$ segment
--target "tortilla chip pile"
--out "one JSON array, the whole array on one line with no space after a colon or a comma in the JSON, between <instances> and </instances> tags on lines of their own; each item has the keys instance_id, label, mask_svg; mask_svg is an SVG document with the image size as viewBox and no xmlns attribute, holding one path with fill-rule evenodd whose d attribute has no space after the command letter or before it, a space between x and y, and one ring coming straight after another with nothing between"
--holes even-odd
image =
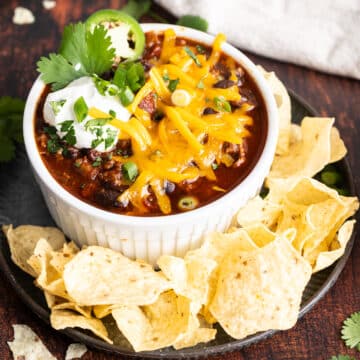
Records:
<instances>
[{"instance_id":1,"label":"tortilla chip pile","mask_svg":"<svg viewBox=\"0 0 360 360\"><path fill-rule=\"evenodd\" d=\"M35 284L42 289L51 312L51 324L56 329L75 327L89 330L107 342L113 343L102 320L111 315L119 329L136 351L153 350L170 346L178 349L213 340L217 334L213 326L217 321L229 335L237 339L268 329L289 329L297 320L303 291L313 272L324 269L342 256L352 233L355 220L346 220L357 211L359 204L357 198L341 196L334 190L311 178L329 163L339 161L347 152L337 130L333 127L334 119L305 117L301 126L290 124L290 100L285 88L273 73L264 73L274 93L278 105L280 121L280 136L273 165L266 182L269 192L265 198L256 197L237 213L235 226L226 233L213 233L207 236L200 248L188 252L183 259L165 254L158 259L159 272L141 260L134 261L113 250L97 246L78 249L74 243L67 243L62 233L55 229L22 225L14 230L11 225L2 227L9 241L13 261L22 269L36 278Z\"/></svg>"}]
</instances>

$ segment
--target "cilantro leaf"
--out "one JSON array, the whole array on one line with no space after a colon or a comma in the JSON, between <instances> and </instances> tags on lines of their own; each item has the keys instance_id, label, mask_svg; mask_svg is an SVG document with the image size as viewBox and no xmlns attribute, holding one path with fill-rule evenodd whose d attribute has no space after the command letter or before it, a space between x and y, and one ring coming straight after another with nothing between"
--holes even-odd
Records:
<instances>
[{"instance_id":1,"label":"cilantro leaf","mask_svg":"<svg viewBox=\"0 0 360 360\"><path fill-rule=\"evenodd\" d=\"M52 90L57 90L62 88L72 81L83 76L96 74L100 75L110 69L115 55L115 49L111 47L111 40L103 26L96 26L92 32L86 30L85 24L81 23L71 24L65 27L60 47L59 54L50 53L49 58L43 57L37 62L38 70L42 75L42 80L48 84L52 83Z\"/></svg>"},{"instance_id":2,"label":"cilantro leaf","mask_svg":"<svg viewBox=\"0 0 360 360\"><path fill-rule=\"evenodd\" d=\"M356 360L356 359L347 355L340 355L336 356L332 356L329 360Z\"/></svg>"},{"instance_id":3,"label":"cilantro leaf","mask_svg":"<svg viewBox=\"0 0 360 360\"><path fill-rule=\"evenodd\" d=\"M129 0L128 2L121 10L125 12L129 15L133 17L138 20L138 19L149 11L151 6L151 0Z\"/></svg>"},{"instance_id":4,"label":"cilantro leaf","mask_svg":"<svg viewBox=\"0 0 360 360\"><path fill-rule=\"evenodd\" d=\"M41 79L47 84L52 84L52 90L55 91L63 88L67 85L72 81L79 78L87 75L86 71L81 68L77 70L61 55L59 54L50 53L49 58L41 57L37 64L37 71L42 74Z\"/></svg>"},{"instance_id":5,"label":"cilantro leaf","mask_svg":"<svg viewBox=\"0 0 360 360\"><path fill-rule=\"evenodd\" d=\"M181 17L180 17L176 24L179 25L196 29L201 31L206 32L208 28L208 22L204 19L199 16L193 15L185 15Z\"/></svg>"},{"instance_id":6,"label":"cilantro leaf","mask_svg":"<svg viewBox=\"0 0 360 360\"><path fill-rule=\"evenodd\" d=\"M355 312L349 317L344 321L343 326L341 331L342 337L342 338L345 342L346 345L351 348L359 347L360 345L360 312Z\"/></svg>"},{"instance_id":7,"label":"cilantro leaf","mask_svg":"<svg viewBox=\"0 0 360 360\"><path fill-rule=\"evenodd\" d=\"M6 96L4 97L0 97L0 162L5 162L9 161L13 159L15 155L15 142L19 143L23 143L22 128L22 122L23 114L25 103L23 100Z\"/></svg>"}]
</instances>

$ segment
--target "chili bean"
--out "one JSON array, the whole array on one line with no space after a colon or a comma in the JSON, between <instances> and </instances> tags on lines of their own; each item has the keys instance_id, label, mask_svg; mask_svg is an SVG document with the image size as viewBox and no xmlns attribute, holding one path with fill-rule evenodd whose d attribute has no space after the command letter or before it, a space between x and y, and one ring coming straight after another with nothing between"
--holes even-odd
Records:
<instances>
[{"instance_id":1,"label":"chili bean","mask_svg":"<svg viewBox=\"0 0 360 360\"><path fill-rule=\"evenodd\" d=\"M233 86L236 85L234 81L228 79L224 79L219 81L212 86L215 88L220 88L225 89Z\"/></svg>"},{"instance_id":2,"label":"chili bean","mask_svg":"<svg viewBox=\"0 0 360 360\"><path fill-rule=\"evenodd\" d=\"M203 111L203 115L217 114L218 112L212 108L210 107L206 107Z\"/></svg>"}]
</instances>

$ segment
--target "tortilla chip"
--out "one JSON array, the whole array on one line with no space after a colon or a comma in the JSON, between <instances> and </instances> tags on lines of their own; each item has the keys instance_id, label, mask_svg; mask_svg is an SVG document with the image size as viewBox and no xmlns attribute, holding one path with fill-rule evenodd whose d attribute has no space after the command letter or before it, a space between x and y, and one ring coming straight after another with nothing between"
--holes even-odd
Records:
<instances>
[{"instance_id":1,"label":"tortilla chip","mask_svg":"<svg viewBox=\"0 0 360 360\"><path fill-rule=\"evenodd\" d=\"M52 310L70 310L80 314L86 317L87 318L91 318L92 308L87 306L82 307L73 302L68 302L67 301L57 304L55 304L52 308Z\"/></svg>"},{"instance_id":2,"label":"tortilla chip","mask_svg":"<svg viewBox=\"0 0 360 360\"><path fill-rule=\"evenodd\" d=\"M347 150L344 143L341 138L339 132L337 128L333 127L331 130L331 140L330 138L331 144L331 148L330 163L336 162L342 159L346 155L347 151Z\"/></svg>"},{"instance_id":3,"label":"tortilla chip","mask_svg":"<svg viewBox=\"0 0 360 360\"><path fill-rule=\"evenodd\" d=\"M346 222L345 222L339 230L337 236L333 242L330 246L330 250L319 253L316 259L315 264L313 268L313 273L320 271L324 269L332 264L337 260L344 254L347 244L351 237L356 220L351 220Z\"/></svg>"},{"instance_id":4,"label":"tortilla chip","mask_svg":"<svg viewBox=\"0 0 360 360\"><path fill-rule=\"evenodd\" d=\"M240 209L236 216L238 224L243 227L251 226L257 224L262 224L266 226L270 229L273 229L274 225L276 225L278 219L281 212L281 206L266 199L262 199L260 196L256 196L256 197L250 200L244 207Z\"/></svg>"},{"instance_id":5,"label":"tortilla chip","mask_svg":"<svg viewBox=\"0 0 360 360\"><path fill-rule=\"evenodd\" d=\"M311 267L293 248L285 238L279 237L266 246L250 252L230 252L220 266L218 283L215 295L210 306L210 311L228 334L236 339L240 339L257 332L272 329L288 329L296 323L303 291L311 275Z\"/></svg>"},{"instance_id":6,"label":"tortilla chip","mask_svg":"<svg viewBox=\"0 0 360 360\"><path fill-rule=\"evenodd\" d=\"M65 266L63 277L66 289L71 298L79 305L84 306L116 304L121 305L144 305L154 303L160 294L172 286L162 273L154 271L151 265L130 260L120 253L110 249L97 246L90 246L80 252L68 263Z\"/></svg>"},{"instance_id":7,"label":"tortilla chip","mask_svg":"<svg viewBox=\"0 0 360 360\"><path fill-rule=\"evenodd\" d=\"M290 136L291 114L291 103L289 95L284 85L275 74L274 72L268 72L263 68L261 66L257 66L262 73L271 89L271 90L274 95L278 111L279 117L279 135L276 150L276 154L284 154L288 152L289 142Z\"/></svg>"},{"instance_id":8,"label":"tortilla chip","mask_svg":"<svg viewBox=\"0 0 360 360\"><path fill-rule=\"evenodd\" d=\"M41 238L47 240L47 241L53 249L59 249L64 244L65 240L64 234L56 228L52 227L43 227L27 225L20 226L14 229L11 225L4 225L2 228L5 235L8 241L13 262L24 271L34 277L37 275L34 271L32 267L28 265L27 261L33 253L37 243Z\"/></svg>"},{"instance_id":9,"label":"tortilla chip","mask_svg":"<svg viewBox=\"0 0 360 360\"><path fill-rule=\"evenodd\" d=\"M186 297L192 301L192 311L198 313L202 306L208 303L210 291L210 287L209 280L213 271L216 267L217 263L210 259L202 258L198 258L194 256L183 259L167 255L159 257L158 265L166 277L172 282L172 286L176 294Z\"/></svg>"},{"instance_id":10,"label":"tortilla chip","mask_svg":"<svg viewBox=\"0 0 360 360\"><path fill-rule=\"evenodd\" d=\"M190 301L184 297L176 295L172 290L161 294L158 299L154 304L142 307L131 305L118 307L111 312L119 329L132 345L135 351L148 351L170 346L177 340L180 335L188 330L190 315Z\"/></svg>"},{"instance_id":11,"label":"tortilla chip","mask_svg":"<svg viewBox=\"0 0 360 360\"><path fill-rule=\"evenodd\" d=\"M114 305L97 305L93 307L93 312L96 318L101 319L111 314L112 310L117 307Z\"/></svg>"},{"instance_id":12,"label":"tortilla chip","mask_svg":"<svg viewBox=\"0 0 360 360\"><path fill-rule=\"evenodd\" d=\"M87 351L87 347L83 344L77 343L73 343L69 345L66 352L65 359L66 360L80 359Z\"/></svg>"},{"instance_id":13,"label":"tortilla chip","mask_svg":"<svg viewBox=\"0 0 360 360\"><path fill-rule=\"evenodd\" d=\"M301 141L295 143L289 147L289 153L282 155L275 155L271 170L267 178L267 184L270 188L272 180L277 178L296 179L303 176L311 177L323 169L325 165L329 163L331 159L331 136L332 126L334 122L334 118L324 118L306 117L302 120L301 127L302 136Z\"/></svg>"},{"instance_id":14,"label":"tortilla chip","mask_svg":"<svg viewBox=\"0 0 360 360\"><path fill-rule=\"evenodd\" d=\"M31 328L25 325L14 324L16 325L12 325L14 330L14 337L13 341L7 342L9 347L13 354L13 358L18 360L22 359L25 360L40 359L53 360L57 360L48 350L43 343L39 337L35 334Z\"/></svg>"},{"instance_id":15,"label":"tortilla chip","mask_svg":"<svg viewBox=\"0 0 360 360\"><path fill-rule=\"evenodd\" d=\"M106 328L100 320L93 318L88 318L84 316L80 315L68 310L52 310L50 317L50 322L53 328L57 330L61 330L67 328L75 328L75 327L91 331L93 333L108 343L112 344L112 341L108 338L108 334Z\"/></svg>"}]
</instances>

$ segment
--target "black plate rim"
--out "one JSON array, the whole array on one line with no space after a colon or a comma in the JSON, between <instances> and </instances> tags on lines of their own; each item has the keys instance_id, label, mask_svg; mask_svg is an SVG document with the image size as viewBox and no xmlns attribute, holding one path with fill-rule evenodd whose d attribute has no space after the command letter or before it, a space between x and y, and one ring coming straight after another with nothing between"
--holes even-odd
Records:
<instances>
[{"instance_id":1,"label":"black plate rim","mask_svg":"<svg viewBox=\"0 0 360 360\"><path fill-rule=\"evenodd\" d=\"M191 348L185 349L186 351L179 350L175 353L162 352L161 350L142 352L134 352L130 350L118 349L114 345L108 344L101 340L76 329L68 329L57 331L76 341L82 342L92 348L110 353L114 353L125 356L129 358L166 359L200 358L235 351L270 337L279 331L277 330L269 330L252 335L244 339L238 340L235 339L231 342L225 344L215 345L208 348L191 350ZM337 262L320 289L313 294L303 305L299 313L299 319L303 316L315 306L331 288L335 283L340 275L350 255L356 236L357 230L356 226L349 242L342 257ZM18 282L14 274L8 265L8 261L5 257L3 251L0 251L0 267L6 278L22 301L41 319L53 330L50 324L49 317L49 311L37 303ZM317 111L311 106L300 96L290 89L288 89L290 97L294 99L311 114L317 117ZM351 169L347 156L342 161L349 180L350 195L356 196L355 186ZM8 245L4 236L0 236L1 248Z\"/></svg>"}]
</instances>

